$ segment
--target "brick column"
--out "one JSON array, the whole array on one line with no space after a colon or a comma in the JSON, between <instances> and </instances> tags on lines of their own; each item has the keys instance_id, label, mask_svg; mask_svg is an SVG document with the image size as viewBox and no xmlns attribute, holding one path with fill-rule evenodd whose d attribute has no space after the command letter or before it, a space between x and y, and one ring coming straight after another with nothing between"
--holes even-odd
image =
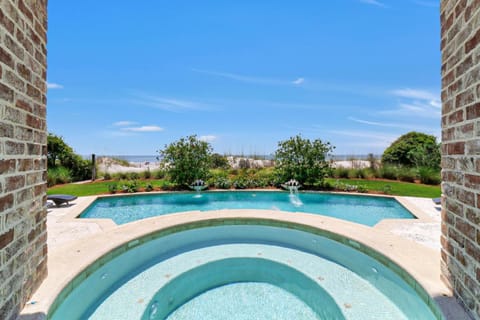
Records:
<instances>
[{"instance_id":1,"label":"brick column","mask_svg":"<svg viewBox=\"0 0 480 320\"><path fill-rule=\"evenodd\" d=\"M46 56L47 0L0 0L0 319L15 319L26 302L45 277L47 272L46 219L45 195L46 189Z\"/></svg>"},{"instance_id":2,"label":"brick column","mask_svg":"<svg viewBox=\"0 0 480 320\"><path fill-rule=\"evenodd\" d=\"M480 0L441 0L442 94L442 189L444 197L442 205L442 273L445 281L449 284L458 300L466 307L475 319L480 319L480 45Z\"/></svg>"}]
</instances>

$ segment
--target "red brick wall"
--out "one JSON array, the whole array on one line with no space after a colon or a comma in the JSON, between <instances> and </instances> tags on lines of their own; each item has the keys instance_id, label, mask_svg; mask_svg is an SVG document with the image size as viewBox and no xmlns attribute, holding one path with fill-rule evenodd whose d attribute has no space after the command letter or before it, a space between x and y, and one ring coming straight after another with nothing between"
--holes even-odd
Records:
<instances>
[{"instance_id":1,"label":"red brick wall","mask_svg":"<svg viewBox=\"0 0 480 320\"><path fill-rule=\"evenodd\" d=\"M45 277L47 272L46 220L45 195L46 187L46 56L47 0L0 0L0 319L14 319L34 291Z\"/></svg>"},{"instance_id":2,"label":"red brick wall","mask_svg":"<svg viewBox=\"0 0 480 320\"><path fill-rule=\"evenodd\" d=\"M475 319L480 319L480 44L480 0L441 0L442 94L442 188L444 199L442 206L442 271L444 279L451 287L456 297L470 312Z\"/></svg>"}]
</instances>

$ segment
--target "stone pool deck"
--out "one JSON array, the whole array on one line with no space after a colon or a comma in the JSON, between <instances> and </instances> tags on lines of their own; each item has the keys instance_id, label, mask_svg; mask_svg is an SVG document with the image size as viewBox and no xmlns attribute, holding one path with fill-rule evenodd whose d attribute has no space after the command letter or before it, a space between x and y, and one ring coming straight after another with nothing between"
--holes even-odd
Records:
<instances>
[{"instance_id":1,"label":"stone pool deck","mask_svg":"<svg viewBox=\"0 0 480 320\"><path fill-rule=\"evenodd\" d=\"M450 295L449 291L440 280L440 206L436 206L430 198L396 197L399 201L420 219L404 220L400 219L384 220L372 228L317 215L294 215L273 211L245 210L223 210L199 215L195 212L159 217L117 226L113 221L105 219L76 219L74 218L97 197L80 197L68 206L48 208L47 223L49 258L48 262L49 276L32 298L32 303L27 305L22 313L21 319L44 319L46 311L62 288L80 271L104 254L123 243L131 241L154 230L165 228L176 224L223 219L271 219L308 225L340 234L359 242L387 256L413 276L441 307L446 319L469 319L463 310Z\"/></svg>"}]
</instances>

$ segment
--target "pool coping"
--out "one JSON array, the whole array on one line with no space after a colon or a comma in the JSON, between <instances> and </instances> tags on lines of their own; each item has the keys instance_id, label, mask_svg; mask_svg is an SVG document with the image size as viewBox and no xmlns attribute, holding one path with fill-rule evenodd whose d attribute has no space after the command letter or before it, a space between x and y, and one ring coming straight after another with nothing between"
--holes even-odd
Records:
<instances>
[{"instance_id":1,"label":"pool coping","mask_svg":"<svg viewBox=\"0 0 480 320\"><path fill-rule=\"evenodd\" d=\"M102 257L108 257L112 250L127 249L140 243L139 238L147 238L153 234L157 234L169 228L181 228L186 225L220 223L230 224L241 221L272 223L294 224L303 228L333 235L352 242L346 244L358 249L358 247L367 248L374 258L389 259L394 269L409 276L412 287L418 287L427 301L436 302L440 307L446 319L465 319L463 311L452 297L450 291L440 279L440 252L378 228L384 222L395 223L435 221L431 217L401 197L394 197L419 219L385 219L375 226L370 227L330 217L314 214L298 213L294 215L280 211L258 210L227 210L178 213L141 220L118 226L109 219L81 219L85 223L91 222L102 225L102 231L87 238L79 239L57 247L49 253L48 264L49 275L22 311L20 319L45 319L48 311L59 294L72 285L71 281L76 278ZM64 217L60 217L57 221L80 221L75 218L99 196L80 197L74 205L68 209L69 213ZM154 194L150 192L132 194Z\"/></svg>"}]
</instances>

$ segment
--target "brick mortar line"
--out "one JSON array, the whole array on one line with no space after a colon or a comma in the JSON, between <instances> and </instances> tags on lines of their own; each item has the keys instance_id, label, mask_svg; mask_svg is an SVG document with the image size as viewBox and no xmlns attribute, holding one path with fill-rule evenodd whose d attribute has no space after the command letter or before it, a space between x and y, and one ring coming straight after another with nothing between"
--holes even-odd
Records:
<instances>
[{"instance_id":1,"label":"brick mortar line","mask_svg":"<svg viewBox=\"0 0 480 320\"><path fill-rule=\"evenodd\" d=\"M0 36L0 39L2 44L2 48L10 54L15 65L16 65L20 62L25 65L26 59L21 59L4 44L5 42L4 37L8 36L13 39L16 44L19 44L20 42L18 38L15 35L13 36L6 30L2 39ZM25 55L27 55L37 63L41 70L40 73L35 72L35 70L29 68L30 71L41 78L43 78L42 73L47 71L47 69L43 62L38 60L35 56L32 56L28 50L21 46L22 49ZM46 43L43 39L40 44L35 43L31 40L32 46L35 50L40 52L44 56L45 56L41 50L42 44L46 47ZM7 64L2 63L6 68L16 73L16 70L12 69Z\"/></svg>"}]
</instances>

